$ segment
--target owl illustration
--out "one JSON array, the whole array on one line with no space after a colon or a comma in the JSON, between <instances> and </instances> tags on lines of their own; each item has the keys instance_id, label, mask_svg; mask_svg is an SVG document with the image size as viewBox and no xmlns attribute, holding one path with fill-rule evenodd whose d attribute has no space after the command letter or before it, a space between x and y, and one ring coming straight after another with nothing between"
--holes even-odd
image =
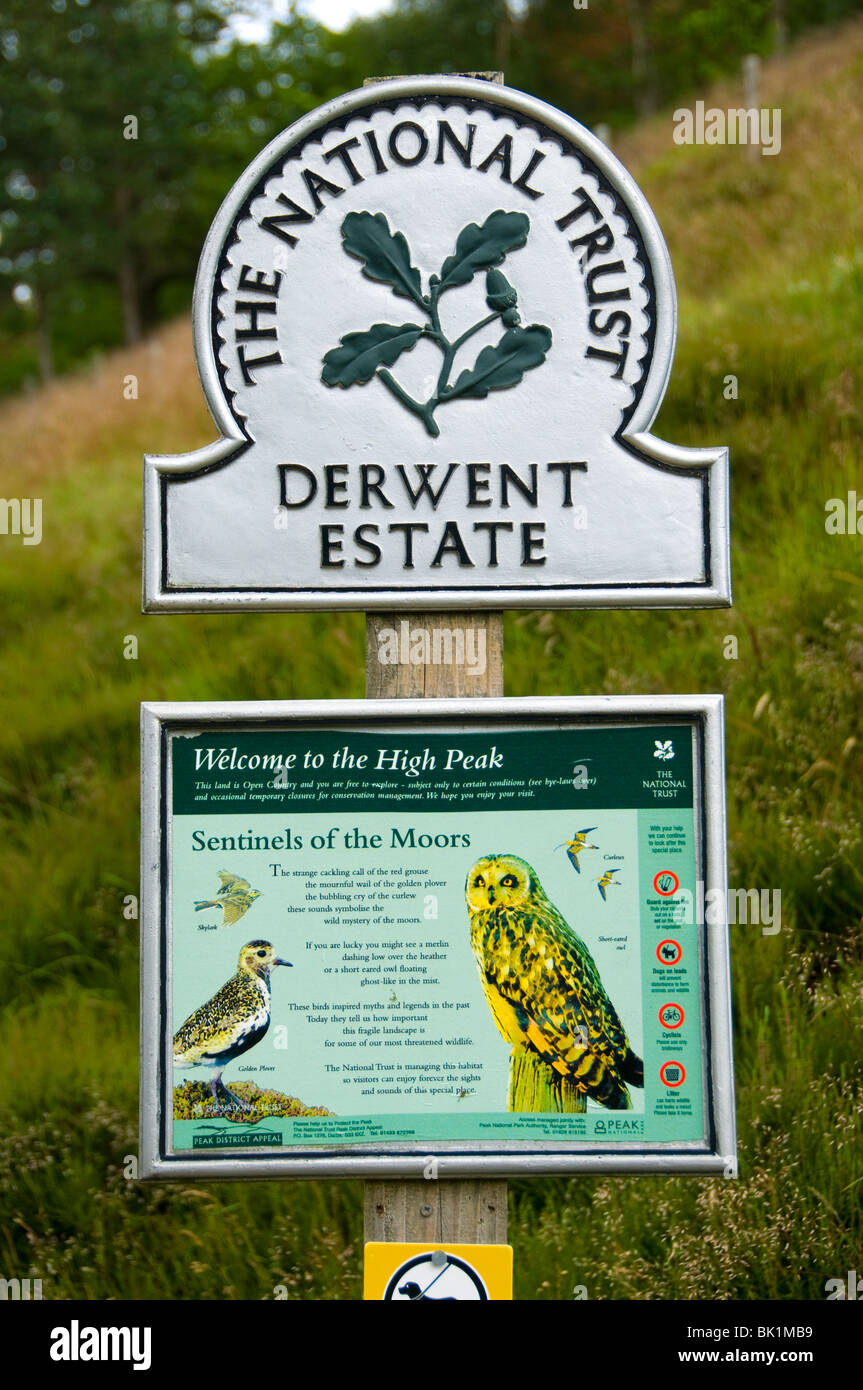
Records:
<instances>
[{"instance_id":1,"label":"owl illustration","mask_svg":"<svg viewBox=\"0 0 863 1390\"><path fill-rule=\"evenodd\" d=\"M472 866L466 880L466 896L470 920L471 943L486 998L499 1033L513 1045L513 1069L520 1055L543 1062L559 1092L563 1082L580 1097L587 1097L610 1109L631 1109L628 1085L643 1087L643 1062L633 1051L587 947L546 895L532 866L516 855L504 854L482 857ZM581 1108L573 1106L513 1104L512 1070L509 1108Z\"/></svg>"}]
</instances>

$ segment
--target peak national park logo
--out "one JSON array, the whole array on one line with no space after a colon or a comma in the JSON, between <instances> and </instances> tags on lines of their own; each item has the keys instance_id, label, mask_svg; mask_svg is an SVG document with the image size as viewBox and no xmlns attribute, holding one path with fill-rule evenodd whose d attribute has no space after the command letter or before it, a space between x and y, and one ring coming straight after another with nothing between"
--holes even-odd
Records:
<instances>
[{"instance_id":1,"label":"peak national park logo","mask_svg":"<svg viewBox=\"0 0 863 1390\"><path fill-rule=\"evenodd\" d=\"M361 261L364 276L389 287L394 295L413 302L427 322L375 323L366 331L349 332L324 356L323 382L330 387L366 384L375 374L400 404L420 417L432 438L441 433L433 414L439 406L461 398L485 399L491 391L517 387L526 372L543 364L552 343L552 330L541 324L520 327L517 291L496 267L527 240L531 224L527 214L499 209L491 213L481 225L470 223L459 233L454 252L444 260L439 274L430 274L427 293L423 293L421 273L414 265L407 240L401 231L392 232L384 213L353 212L346 215L340 227L344 251ZM439 347L443 360L433 393L422 403L409 394L388 370L403 353L411 350L422 337ZM446 292L468 284L483 269L486 273L486 304L490 312L451 341L441 326L440 299ZM472 367L463 369L452 383L450 379L458 352L476 334L499 319L505 331L497 343L481 349Z\"/></svg>"}]
</instances>

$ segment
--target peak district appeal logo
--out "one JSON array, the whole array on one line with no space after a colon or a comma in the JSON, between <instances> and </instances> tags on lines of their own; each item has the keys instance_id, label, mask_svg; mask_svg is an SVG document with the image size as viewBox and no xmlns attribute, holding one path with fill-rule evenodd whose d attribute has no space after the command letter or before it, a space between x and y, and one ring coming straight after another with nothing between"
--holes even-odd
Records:
<instances>
[{"instance_id":1,"label":"peak district appeal logo","mask_svg":"<svg viewBox=\"0 0 863 1390\"><path fill-rule=\"evenodd\" d=\"M195 297L195 346L201 378L221 439L193 455L146 460L147 607L270 606L386 607L397 594L433 590L445 607L506 592L510 606L528 606L541 589L559 603L589 589L591 603L619 604L619 590L650 589L649 604L671 597L722 602L711 568L726 568L723 450L691 450L664 444L649 433L670 370L675 320L674 286L662 237L642 195L614 156L573 120L526 95L467 79L413 78L374 85L315 110L273 141L244 172L217 215L202 255Z\"/></svg>"},{"instance_id":2,"label":"peak district appeal logo","mask_svg":"<svg viewBox=\"0 0 863 1390\"><path fill-rule=\"evenodd\" d=\"M283 1145L283 1140L280 1132L264 1129L260 1130L233 1123L225 1125L206 1124L198 1126L192 1133L192 1147L196 1149L211 1149L241 1147L274 1147Z\"/></svg>"},{"instance_id":3,"label":"peak district appeal logo","mask_svg":"<svg viewBox=\"0 0 863 1390\"><path fill-rule=\"evenodd\" d=\"M525 245L531 223L525 213L496 210L480 226L472 222L459 233L454 253L446 258L439 274L430 275L428 293L423 293L420 271L413 265L407 240L401 232L392 233L384 213L349 212L340 227L344 250L361 261L364 276L389 286L395 296L412 300L428 321L422 325L377 323L365 331L349 333L325 356L322 380L329 386L347 387L368 381L374 373L399 402L421 418L431 437L441 433L433 415L438 406L460 398L484 399L490 391L518 386L525 372L542 364L551 345L552 331L544 325L520 326L516 291L497 267L509 252ZM424 403L413 399L387 371L403 353L412 349L421 338L427 338L439 348L443 359L434 391ZM486 307L491 311L451 341L441 326L440 299L445 292L467 284L481 270L485 270ZM449 382L456 354L476 333L499 320L507 328L498 342L482 349L471 369L463 369L453 384Z\"/></svg>"}]
</instances>

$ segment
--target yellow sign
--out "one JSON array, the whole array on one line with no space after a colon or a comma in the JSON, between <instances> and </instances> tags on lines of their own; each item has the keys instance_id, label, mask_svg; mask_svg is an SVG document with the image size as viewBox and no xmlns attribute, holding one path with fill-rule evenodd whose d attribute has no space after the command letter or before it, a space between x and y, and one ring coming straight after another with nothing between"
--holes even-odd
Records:
<instances>
[{"instance_id":1,"label":"yellow sign","mask_svg":"<svg viewBox=\"0 0 863 1390\"><path fill-rule=\"evenodd\" d=\"M364 1301L469 1301L512 1300L513 1256L512 1246L484 1244L426 1244L372 1242L365 1245L364 1286Z\"/></svg>"}]
</instances>

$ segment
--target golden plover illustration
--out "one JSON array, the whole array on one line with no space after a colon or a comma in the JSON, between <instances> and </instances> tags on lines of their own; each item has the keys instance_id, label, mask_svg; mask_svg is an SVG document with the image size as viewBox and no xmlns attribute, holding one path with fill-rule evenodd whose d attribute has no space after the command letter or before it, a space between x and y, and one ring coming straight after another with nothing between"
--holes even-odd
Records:
<instances>
[{"instance_id":1,"label":"golden plover illustration","mask_svg":"<svg viewBox=\"0 0 863 1390\"><path fill-rule=\"evenodd\" d=\"M262 940L248 942L240 951L237 972L211 999L196 1010L176 1032L173 1043L174 1065L178 1067L202 1066L212 1069L210 1085L213 1098L243 1109L251 1108L222 1085L221 1074L227 1063L256 1045L267 1032L270 1022L270 971L277 965L291 966L291 962L278 958L272 943Z\"/></svg>"}]
</instances>

